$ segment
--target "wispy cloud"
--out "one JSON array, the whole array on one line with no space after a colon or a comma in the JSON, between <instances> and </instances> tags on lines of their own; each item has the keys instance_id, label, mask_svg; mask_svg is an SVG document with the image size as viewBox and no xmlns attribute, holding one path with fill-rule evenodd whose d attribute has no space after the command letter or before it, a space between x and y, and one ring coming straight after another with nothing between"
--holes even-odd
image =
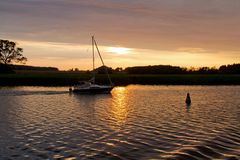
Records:
<instances>
[{"instance_id":1,"label":"wispy cloud","mask_svg":"<svg viewBox=\"0 0 240 160\"><path fill-rule=\"evenodd\" d=\"M85 1L67 0L13 0L3 1L0 1L0 36L7 39L37 42L49 42L63 44L87 45L90 44L90 37L93 33L100 41L100 45L105 46L120 46L128 48L134 48L161 51L175 51L181 54L180 51L188 52L207 53L218 54L223 51L226 54L236 52L235 57L239 57L240 31L239 33L240 21L240 0L234 0L229 1L223 0L147 0L121 0L117 1L113 0L89 0ZM53 54L53 51L46 51L46 53ZM146 52L144 56L149 56Z\"/></svg>"}]
</instances>

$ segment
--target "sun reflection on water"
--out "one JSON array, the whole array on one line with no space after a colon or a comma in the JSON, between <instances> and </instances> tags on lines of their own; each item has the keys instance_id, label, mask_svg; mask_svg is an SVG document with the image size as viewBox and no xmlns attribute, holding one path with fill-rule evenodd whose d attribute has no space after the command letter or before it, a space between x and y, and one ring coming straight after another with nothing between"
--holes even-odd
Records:
<instances>
[{"instance_id":1,"label":"sun reflection on water","mask_svg":"<svg viewBox=\"0 0 240 160\"><path fill-rule=\"evenodd\" d=\"M112 117L115 122L116 125L120 127L124 125L126 122L128 114L127 96L128 94L126 87L115 87L113 91L112 92L112 104L110 110L111 117Z\"/></svg>"}]
</instances>

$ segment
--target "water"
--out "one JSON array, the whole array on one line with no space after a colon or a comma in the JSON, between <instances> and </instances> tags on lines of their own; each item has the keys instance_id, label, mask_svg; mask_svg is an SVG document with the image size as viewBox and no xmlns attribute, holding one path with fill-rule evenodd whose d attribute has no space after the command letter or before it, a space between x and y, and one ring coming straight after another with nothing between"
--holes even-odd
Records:
<instances>
[{"instance_id":1,"label":"water","mask_svg":"<svg viewBox=\"0 0 240 160\"><path fill-rule=\"evenodd\" d=\"M133 85L125 87L115 87L111 95L80 95L70 94L67 92L68 88L27 87L5 88L0 88L0 159L104 159L189 159L240 159L240 86L144 86ZM187 92L190 92L192 101L191 106L185 106L185 99Z\"/></svg>"}]
</instances>

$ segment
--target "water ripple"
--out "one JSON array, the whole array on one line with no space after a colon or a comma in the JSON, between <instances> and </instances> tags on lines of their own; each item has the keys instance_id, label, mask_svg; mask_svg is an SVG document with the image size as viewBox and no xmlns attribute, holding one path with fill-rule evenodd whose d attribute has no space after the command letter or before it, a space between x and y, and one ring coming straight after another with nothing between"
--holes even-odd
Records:
<instances>
[{"instance_id":1,"label":"water ripple","mask_svg":"<svg viewBox=\"0 0 240 160\"><path fill-rule=\"evenodd\" d=\"M206 87L200 86L133 86L124 87L117 87L112 91L112 95L79 95L69 94L66 87L60 88L30 87L4 88L0 90L0 114L1 118L0 123L0 159L64 159L68 160L79 159L117 159L121 160L162 159L184 160L231 159L239 159L240 155L240 98L238 93L240 90L240 86L210 86ZM184 102L187 91L191 93L193 104L190 106L185 106Z\"/></svg>"}]
</instances>

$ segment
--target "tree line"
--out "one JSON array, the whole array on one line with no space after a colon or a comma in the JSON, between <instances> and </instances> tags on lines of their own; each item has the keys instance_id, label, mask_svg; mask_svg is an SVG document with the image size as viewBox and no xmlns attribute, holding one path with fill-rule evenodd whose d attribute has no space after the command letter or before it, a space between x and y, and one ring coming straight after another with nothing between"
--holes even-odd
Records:
<instances>
[{"instance_id":1,"label":"tree line","mask_svg":"<svg viewBox=\"0 0 240 160\"><path fill-rule=\"evenodd\" d=\"M126 72L130 74L240 74L240 62L239 64L235 64L223 65L218 68L214 67L209 67L191 68L190 69L186 68L177 66L165 65L146 66L133 67L129 67L124 70Z\"/></svg>"},{"instance_id":2,"label":"tree line","mask_svg":"<svg viewBox=\"0 0 240 160\"><path fill-rule=\"evenodd\" d=\"M95 72L99 74L103 74L106 73L106 67L108 71L108 73L119 73L138 74L240 74L240 62L239 64L235 64L223 65L218 68L214 67L206 67L194 68L192 67L188 69L188 68L176 66L166 65L160 65L146 66L142 66L128 67L124 69L117 67L119 68L114 69L110 67L104 66L102 66L96 69Z\"/></svg>"}]
</instances>

